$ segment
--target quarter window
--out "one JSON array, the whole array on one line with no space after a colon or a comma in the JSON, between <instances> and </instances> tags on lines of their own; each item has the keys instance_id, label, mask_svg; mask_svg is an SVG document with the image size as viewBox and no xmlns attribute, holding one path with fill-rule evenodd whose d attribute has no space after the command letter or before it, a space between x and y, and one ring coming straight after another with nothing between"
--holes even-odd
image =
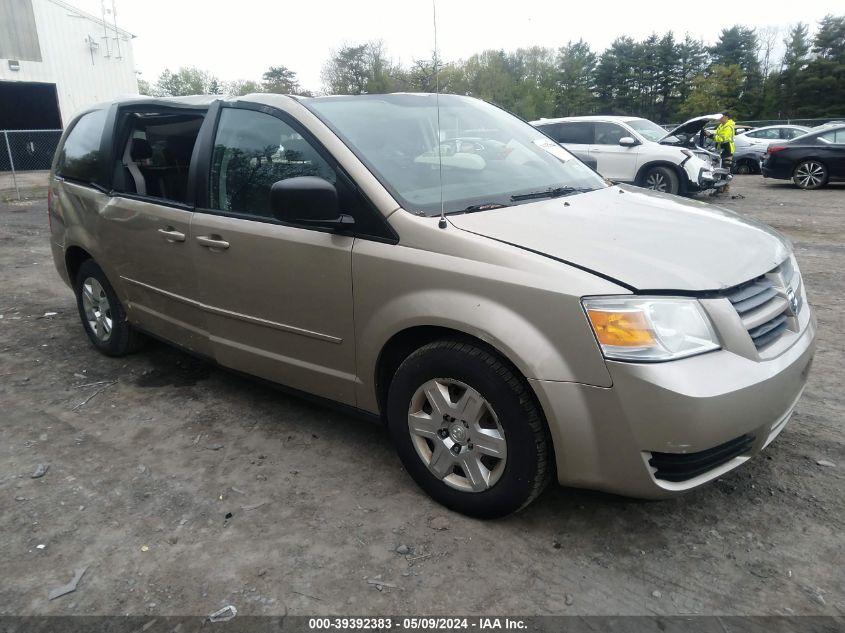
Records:
<instances>
[{"instance_id":1,"label":"quarter window","mask_svg":"<svg viewBox=\"0 0 845 633\"><path fill-rule=\"evenodd\" d=\"M102 136L107 116L107 110L98 110L84 115L77 121L65 140L58 162L57 171L60 176L73 180L105 186L102 178L103 172L103 159L100 149Z\"/></svg>"},{"instance_id":2,"label":"quarter window","mask_svg":"<svg viewBox=\"0 0 845 633\"><path fill-rule=\"evenodd\" d=\"M268 218L272 217L270 206L270 189L275 182L297 176L318 176L335 184L336 173L310 143L292 127L280 119L264 113L246 109L224 108L221 114L214 145L210 178L210 206L219 210Z\"/></svg>"}]
</instances>

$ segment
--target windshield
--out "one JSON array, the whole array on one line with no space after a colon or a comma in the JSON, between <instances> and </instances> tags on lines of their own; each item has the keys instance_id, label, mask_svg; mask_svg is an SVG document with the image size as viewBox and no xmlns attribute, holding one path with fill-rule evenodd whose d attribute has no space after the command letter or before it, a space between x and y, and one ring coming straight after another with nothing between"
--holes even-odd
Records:
<instances>
[{"instance_id":1,"label":"windshield","mask_svg":"<svg viewBox=\"0 0 845 633\"><path fill-rule=\"evenodd\" d=\"M664 128L649 120L643 119L633 119L624 121L626 124L638 133L648 140L656 142L666 136L667 132Z\"/></svg>"},{"instance_id":2,"label":"windshield","mask_svg":"<svg viewBox=\"0 0 845 633\"><path fill-rule=\"evenodd\" d=\"M528 124L498 108L479 100L452 95L441 95L439 125L435 95L394 94L306 99L302 102L327 124L367 166L405 209L418 214L437 215L441 209L441 194L445 213L479 210L532 201L518 197L524 194L546 191L553 195L565 188L568 194L608 187L604 180L552 140ZM442 194L440 162L442 158Z\"/></svg>"}]
</instances>

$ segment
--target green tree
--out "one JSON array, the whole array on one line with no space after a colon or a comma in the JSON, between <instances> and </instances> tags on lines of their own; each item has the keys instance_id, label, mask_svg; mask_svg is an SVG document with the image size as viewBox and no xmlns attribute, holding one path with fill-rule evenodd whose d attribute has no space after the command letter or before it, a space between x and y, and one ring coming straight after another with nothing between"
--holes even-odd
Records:
<instances>
[{"instance_id":1,"label":"green tree","mask_svg":"<svg viewBox=\"0 0 845 633\"><path fill-rule=\"evenodd\" d=\"M796 114L803 117L823 117L840 116L845 106L845 16L826 15L821 21L813 40L813 51L815 58L808 62L802 72L798 75L796 83L796 93L801 96L796 107Z\"/></svg>"},{"instance_id":2,"label":"green tree","mask_svg":"<svg viewBox=\"0 0 845 633\"><path fill-rule=\"evenodd\" d=\"M809 60L811 45L809 37L809 25L800 22L790 28L788 35L784 40L785 48L778 80L778 89L776 97L775 116L788 118L795 116L800 97L797 90L799 74L803 71Z\"/></svg>"},{"instance_id":3,"label":"green tree","mask_svg":"<svg viewBox=\"0 0 845 633\"><path fill-rule=\"evenodd\" d=\"M605 114L633 114L637 108L636 76L634 67L637 55L637 46L633 39L627 36L623 36L614 40L609 48L604 51L600 57L595 71L595 84L598 110Z\"/></svg>"},{"instance_id":4,"label":"green tree","mask_svg":"<svg viewBox=\"0 0 845 633\"><path fill-rule=\"evenodd\" d=\"M709 71L696 77L693 81L691 93L679 109L679 115L685 119L704 114L709 114L727 110L734 116L739 109L741 93L742 77L742 69L738 64L728 66L716 65L710 67Z\"/></svg>"},{"instance_id":5,"label":"green tree","mask_svg":"<svg viewBox=\"0 0 845 633\"><path fill-rule=\"evenodd\" d=\"M295 72L289 69L285 66L272 66L262 75L262 91L267 93L284 94L299 94L301 89Z\"/></svg>"},{"instance_id":6,"label":"green tree","mask_svg":"<svg viewBox=\"0 0 845 633\"><path fill-rule=\"evenodd\" d=\"M152 88L149 82L143 79L138 78L138 92L140 95L151 96L152 94Z\"/></svg>"},{"instance_id":7,"label":"green tree","mask_svg":"<svg viewBox=\"0 0 845 633\"><path fill-rule=\"evenodd\" d=\"M557 55L556 115L567 116L590 114L593 110L595 98L593 92L597 60L597 56L586 42L580 40L576 42L569 41L566 46L560 48Z\"/></svg>"},{"instance_id":8,"label":"green tree","mask_svg":"<svg viewBox=\"0 0 845 633\"><path fill-rule=\"evenodd\" d=\"M181 96L203 94L214 94L211 89L220 85L218 79L207 71L192 67L180 67L176 73L172 73L169 69L165 69L158 78L152 91L155 96Z\"/></svg>"},{"instance_id":9,"label":"green tree","mask_svg":"<svg viewBox=\"0 0 845 633\"><path fill-rule=\"evenodd\" d=\"M331 94L358 94L391 92L401 78L400 69L396 68L388 57L382 42L374 41L357 45L346 45L334 52L323 68L322 75L325 91Z\"/></svg>"},{"instance_id":10,"label":"green tree","mask_svg":"<svg viewBox=\"0 0 845 633\"><path fill-rule=\"evenodd\" d=\"M253 80L247 80L242 79L229 82L225 85L225 94L233 96L243 96L249 94L265 92L264 91L261 84Z\"/></svg>"}]
</instances>

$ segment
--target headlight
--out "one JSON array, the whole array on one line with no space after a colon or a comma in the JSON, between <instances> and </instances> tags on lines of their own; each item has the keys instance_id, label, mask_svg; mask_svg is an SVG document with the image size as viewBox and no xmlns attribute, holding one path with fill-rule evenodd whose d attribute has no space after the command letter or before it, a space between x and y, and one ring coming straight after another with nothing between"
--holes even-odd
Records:
<instances>
[{"instance_id":1,"label":"headlight","mask_svg":"<svg viewBox=\"0 0 845 633\"><path fill-rule=\"evenodd\" d=\"M682 297L617 297L591 297L582 300L588 318L605 357L609 359L631 361L664 361L682 358L718 349L720 345L709 319L697 299Z\"/></svg>"}]
</instances>

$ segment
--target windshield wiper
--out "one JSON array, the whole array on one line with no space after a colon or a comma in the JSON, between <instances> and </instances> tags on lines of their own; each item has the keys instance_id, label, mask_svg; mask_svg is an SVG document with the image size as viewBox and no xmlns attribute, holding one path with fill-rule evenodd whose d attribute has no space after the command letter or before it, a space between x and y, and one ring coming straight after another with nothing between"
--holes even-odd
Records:
<instances>
[{"instance_id":1,"label":"windshield wiper","mask_svg":"<svg viewBox=\"0 0 845 633\"><path fill-rule=\"evenodd\" d=\"M522 194L512 195L510 200L517 201L546 198L553 198L592 191L595 189L589 188L579 188L568 186L549 188L549 189Z\"/></svg>"},{"instance_id":2,"label":"windshield wiper","mask_svg":"<svg viewBox=\"0 0 845 633\"><path fill-rule=\"evenodd\" d=\"M446 215L452 215L470 213L497 209L506 207L510 205L496 202L490 202L488 203L478 204L469 206L464 209L455 211L447 212Z\"/></svg>"}]
</instances>

